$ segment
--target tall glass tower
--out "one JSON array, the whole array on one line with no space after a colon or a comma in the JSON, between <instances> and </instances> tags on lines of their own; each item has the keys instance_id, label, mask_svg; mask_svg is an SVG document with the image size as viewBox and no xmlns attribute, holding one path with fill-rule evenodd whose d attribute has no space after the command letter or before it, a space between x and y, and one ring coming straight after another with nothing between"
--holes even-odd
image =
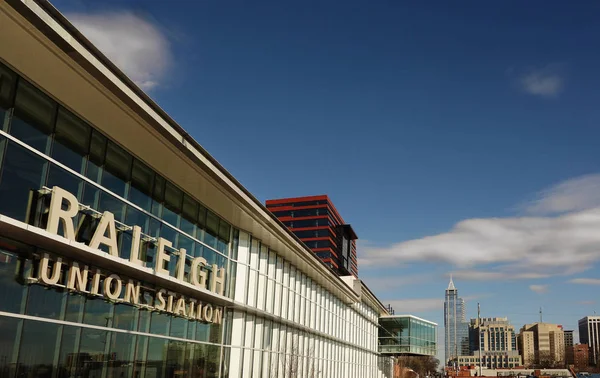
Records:
<instances>
[{"instance_id":1,"label":"tall glass tower","mask_svg":"<svg viewBox=\"0 0 600 378\"><path fill-rule=\"evenodd\" d=\"M464 300L458 296L458 291L455 287L451 276L448 287L445 292L444 312L445 352L445 357L447 362L460 356L469 355L469 333L468 324L466 320L466 310Z\"/></svg>"}]
</instances>

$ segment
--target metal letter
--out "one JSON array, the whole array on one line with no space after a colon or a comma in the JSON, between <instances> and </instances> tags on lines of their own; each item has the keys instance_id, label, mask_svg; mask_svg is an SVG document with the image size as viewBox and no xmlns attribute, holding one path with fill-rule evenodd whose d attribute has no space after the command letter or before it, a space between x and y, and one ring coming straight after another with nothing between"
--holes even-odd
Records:
<instances>
[{"instance_id":1,"label":"metal letter","mask_svg":"<svg viewBox=\"0 0 600 378\"><path fill-rule=\"evenodd\" d=\"M140 283L134 283L134 281L130 279L126 285L126 290L124 298L124 302L125 301L129 303L137 304L139 303L140 289Z\"/></svg>"},{"instance_id":2,"label":"metal letter","mask_svg":"<svg viewBox=\"0 0 600 378\"><path fill-rule=\"evenodd\" d=\"M213 308L211 304L206 304L208 305L204 306L203 313L204 320L209 323L212 323L213 315ZM210 309L210 313L209 311Z\"/></svg>"},{"instance_id":3,"label":"metal letter","mask_svg":"<svg viewBox=\"0 0 600 378\"><path fill-rule=\"evenodd\" d=\"M176 272L176 278L179 280L183 281L184 279L185 268L186 256L186 249L182 248L179 251L178 262Z\"/></svg>"},{"instance_id":4,"label":"metal letter","mask_svg":"<svg viewBox=\"0 0 600 378\"><path fill-rule=\"evenodd\" d=\"M117 257L119 256L118 252L117 239L114 216L111 212L105 211L89 245L91 248L98 249L101 244L106 245L109 250L109 254ZM108 236L105 235L108 230Z\"/></svg>"},{"instance_id":5,"label":"metal letter","mask_svg":"<svg viewBox=\"0 0 600 378\"><path fill-rule=\"evenodd\" d=\"M141 242L141 227L134 225L132 232L132 241L130 255L130 262L140 266L144 266L144 262L139 259L139 255Z\"/></svg>"},{"instance_id":6,"label":"metal letter","mask_svg":"<svg viewBox=\"0 0 600 378\"><path fill-rule=\"evenodd\" d=\"M64 237L75 242L75 232L73 218L78 214L79 208L79 204L77 198L72 194L56 186L54 186L52 190L52 195L50 205L46 230L54 234L58 234L59 222L62 223L63 227ZM67 210L62 209L63 201L67 202Z\"/></svg>"},{"instance_id":7,"label":"metal letter","mask_svg":"<svg viewBox=\"0 0 600 378\"><path fill-rule=\"evenodd\" d=\"M111 275L105 278L104 281L103 289L104 291L104 295L110 299L114 300L118 300L122 290L122 284L121 280L119 276L115 274L111 274ZM116 282L116 289L113 293L111 290L111 284L113 280Z\"/></svg>"},{"instance_id":8,"label":"metal letter","mask_svg":"<svg viewBox=\"0 0 600 378\"><path fill-rule=\"evenodd\" d=\"M191 283L196 286L206 289L206 280L207 276L206 272L201 270L202 267L206 266L207 262L203 257L197 257L192 260L191 269Z\"/></svg>"},{"instance_id":9,"label":"metal letter","mask_svg":"<svg viewBox=\"0 0 600 378\"><path fill-rule=\"evenodd\" d=\"M48 277L48 270L50 258L48 254L44 254L40 262L38 276L40 280L44 283L48 285L55 285L59 282L61 270L62 260L60 257L54 264L51 277Z\"/></svg>"},{"instance_id":10,"label":"metal letter","mask_svg":"<svg viewBox=\"0 0 600 378\"><path fill-rule=\"evenodd\" d=\"M215 264L213 264L212 267L211 282L211 286L210 290L220 295L224 295L225 281L225 268L220 268Z\"/></svg>"},{"instance_id":11,"label":"metal letter","mask_svg":"<svg viewBox=\"0 0 600 378\"><path fill-rule=\"evenodd\" d=\"M86 287L87 285L89 269L87 265L81 270L77 262L73 262L69 270L67 285L67 288L70 289L79 291L83 292L87 292Z\"/></svg>"},{"instance_id":12,"label":"metal letter","mask_svg":"<svg viewBox=\"0 0 600 378\"><path fill-rule=\"evenodd\" d=\"M172 243L164 238L159 238L158 242L157 250L156 255L155 270L156 274L169 275L169 270L164 268L164 263L170 261L170 256L165 252L165 246L172 247Z\"/></svg>"},{"instance_id":13,"label":"metal letter","mask_svg":"<svg viewBox=\"0 0 600 378\"><path fill-rule=\"evenodd\" d=\"M156 298L159 302L159 304L154 307L158 310L164 310L166 305L163 295L166 292L164 291L166 290L162 289L157 292Z\"/></svg>"}]
</instances>

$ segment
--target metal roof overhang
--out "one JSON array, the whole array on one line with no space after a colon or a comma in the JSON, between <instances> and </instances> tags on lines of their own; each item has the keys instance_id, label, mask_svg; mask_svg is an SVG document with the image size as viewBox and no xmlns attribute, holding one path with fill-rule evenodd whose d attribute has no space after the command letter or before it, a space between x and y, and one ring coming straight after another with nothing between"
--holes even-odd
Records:
<instances>
[{"instance_id":1,"label":"metal roof overhang","mask_svg":"<svg viewBox=\"0 0 600 378\"><path fill-rule=\"evenodd\" d=\"M24 76L42 88L51 96L107 135L210 208L237 228L247 231L264 242L302 270L318 283L347 303L356 303L360 297L333 273L229 173L155 103L78 32L54 7L44 0L2 0L0 6L0 59Z\"/></svg>"}]
</instances>

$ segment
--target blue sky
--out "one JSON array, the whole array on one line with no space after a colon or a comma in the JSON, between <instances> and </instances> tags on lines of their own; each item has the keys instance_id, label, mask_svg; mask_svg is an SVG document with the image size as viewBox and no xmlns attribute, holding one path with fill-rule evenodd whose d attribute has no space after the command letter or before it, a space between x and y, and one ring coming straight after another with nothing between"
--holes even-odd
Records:
<instances>
[{"instance_id":1,"label":"blue sky","mask_svg":"<svg viewBox=\"0 0 600 378\"><path fill-rule=\"evenodd\" d=\"M516 327L539 320L538 307L544 308L544 320L575 328L578 319L600 308L598 301L600 246L600 105L598 2L521 1L487 2L423 2L309 1L301 2L255 1L118 1L92 2L60 0L53 3L164 108L259 199L327 193L359 236L359 269L361 278L387 303L392 303L397 313L411 313L438 322L442 333L442 299L451 271L460 294L468 299L468 316L476 316L476 302L481 302L483 316L508 316Z\"/></svg>"}]
</instances>

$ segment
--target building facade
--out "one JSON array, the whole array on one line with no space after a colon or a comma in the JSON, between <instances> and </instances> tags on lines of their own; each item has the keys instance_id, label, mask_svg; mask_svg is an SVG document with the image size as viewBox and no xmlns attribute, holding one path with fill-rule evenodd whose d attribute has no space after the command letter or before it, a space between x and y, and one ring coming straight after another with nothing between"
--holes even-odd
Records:
<instances>
[{"instance_id":1,"label":"building facade","mask_svg":"<svg viewBox=\"0 0 600 378\"><path fill-rule=\"evenodd\" d=\"M437 353L437 324L433 322L410 315L389 315L380 317L379 322L379 350L382 354L411 356L435 356Z\"/></svg>"},{"instance_id":2,"label":"building facade","mask_svg":"<svg viewBox=\"0 0 600 378\"><path fill-rule=\"evenodd\" d=\"M581 344L587 344L589 347L589 363L596 366L600 366L600 316L588 316L579 320L578 324L579 326L579 335Z\"/></svg>"},{"instance_id":3,"label":"building facade","mask_svg":"<svg viewBox=\"0 0 600 378\"><path fill-rule=\"evenodd\" d=\"M507 352L503 353L489 352L482 353L481 359L482 363L480 366L480 358L478 354L466 356L458 356L458 367L477 367L481 366L488 369L507 369L522 366L521 356L516 352Z\"/></svg>"},{"instance_id":4,"label":"building facade","mask_svg":"<svg viewBox=\"0 0 600 378\"><path fill-rule=\"evenodd\" d=\"M569 366L574 364L574 353L573 355L574 349L573 350L574 343L573 330L564 330L565 350L565 362L566 366Z\"/></svg>"},{"instance_id":5,"label":"building facade","mask_svg":"<svg viewBox=\"0 0 600 378\"><path fill-rule=\"evenodd\" d=\"M0 1L0 247L0 371L5 378L120 377L124 378L195 377L286 377L293 371L297 376L356 377L382 377L391 375L389 359L378 354L378 317L388 312L365 285L354 277L341 278L334 274L206 151L90 43L47 1Z\"/></svg>"},{"instance_id":6,"label":"building facade","mask_svg":"<svg viewBox=\"0 0 600 378\"><path fill-rule=\"evenodd\" d=\"M533 323L522 327L518 338L519 342L519 351L522 357L525 366L552 367L564 367L565 361L565 349L564 332L561 325L546 323Z\"/></svg>"},{"instance_id":7,"label":"building facade","mask_svg":"<svg viewBox=\"0 0 600 378\"><path fill-rule=\"evenodd\" d=\"M319 258L340 275L353 275L358 278L358 267L356 253L356 244L357 236L350 225L346 224L327 195L278 199L266 200L266 206L271 212L316 254Z\"/></svg>"},{"instance_id":8,"label":"building facade","mask_svg":"<svg viewBox=\"0 0 600 378\"><path fill-rule=\"evenodd\" d=\"M587 371L590 364L589 353L589 346L586 344L578 344L571 347L573 356L573 361L574 369L578 372L583 371Z\"/></svg>"},{"instance_id":9,"label":"building facade","mask_svg":"<svg viewBox=\"0 0 600 378\"><path fill-rule=\"evenodd\" d=\"M469 324L466 320L466 310L464 300L458 296L458 292L451 277L448 287L445 292L444 311L445 352L446 361L456 360L457 356L462 356L469 355Z\"/></svg>"},{"instance_id":10,"label":"building facade","mask_svg":"<svg viewBox=\"0 0 600 378\"><path fill-rule=\"evenodd\" d=\"M470 356L459 356L459 365L467 363L467 365L473 361L473 356L479 364L479 355L481 355L483 366L489 368L512 368L521 365L521 358L517 350L517 346L515 330L506 317L487 318L471 319L469 329L470 351Z\"/></svg>"}]
</instances>

